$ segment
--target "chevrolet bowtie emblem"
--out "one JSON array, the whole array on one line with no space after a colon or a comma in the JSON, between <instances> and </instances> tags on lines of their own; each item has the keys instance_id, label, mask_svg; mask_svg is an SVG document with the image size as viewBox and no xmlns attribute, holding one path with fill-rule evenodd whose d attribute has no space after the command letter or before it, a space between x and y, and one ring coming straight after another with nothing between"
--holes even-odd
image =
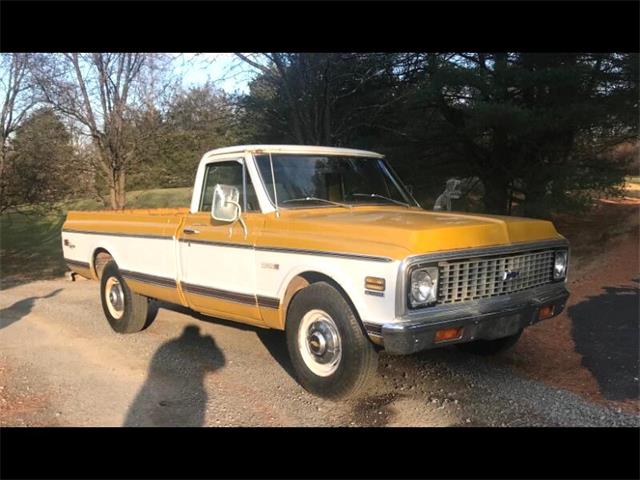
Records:
<instances>
[{"instance_id":1,"label":"chevrolet bowtie emblem","mask_svg":"<svg viewBox=\"0 0 640 480\"><path fill-rule=\"evenodd\" d=\"M502 281L505 281L514 279L518 277L519 275L519 271L517 271L505 270L502 274Z\"/></svg>"}]
</instances>

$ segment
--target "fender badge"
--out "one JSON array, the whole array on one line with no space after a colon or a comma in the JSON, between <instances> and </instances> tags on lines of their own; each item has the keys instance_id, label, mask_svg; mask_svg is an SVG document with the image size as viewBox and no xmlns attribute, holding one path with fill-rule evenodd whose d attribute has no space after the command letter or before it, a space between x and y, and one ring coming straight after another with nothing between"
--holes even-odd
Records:
<instances>
[{"instance_id":1,"label":"fender badge","mask_svg":"<svg viewBox=\"0 0 640 480\"><path fill-rule=\"evenodd\" d=\"M279 264L275 263L261 263L261 268L278 270L279 268Z\"/></svg>"}]
</instances>

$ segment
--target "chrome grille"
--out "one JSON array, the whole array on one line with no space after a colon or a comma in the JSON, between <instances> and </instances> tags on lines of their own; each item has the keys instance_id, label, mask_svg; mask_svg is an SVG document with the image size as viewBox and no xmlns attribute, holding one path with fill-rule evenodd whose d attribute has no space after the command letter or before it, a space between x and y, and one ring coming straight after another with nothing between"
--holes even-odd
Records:
<instances>
[{"instance_id":1,"label":"chrome grille","mask_svg":"<svg viewBox=\"0 0 640 480\"><path fill-rule=\"evenodd\" d=\"M439 281L438 304L449 304L498 296L508 294L553 282L554 250L539 251L451 261L442 261L438 263L439 271ZM505 272L518 272L516 277L504 280Z\"/></svg>"}]
</instances>

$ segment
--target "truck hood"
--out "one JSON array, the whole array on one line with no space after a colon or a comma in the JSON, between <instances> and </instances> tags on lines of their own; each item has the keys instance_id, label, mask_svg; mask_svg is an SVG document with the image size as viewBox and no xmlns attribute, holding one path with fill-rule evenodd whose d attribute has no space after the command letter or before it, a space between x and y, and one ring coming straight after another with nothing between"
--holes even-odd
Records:
<instances>
[{"instance_id":1,"label":"truck hood","mask_svg":"<svg viewBox=\"0 0 640 480\"><path fill-rule=\"evenodd\" d=\"M338 208L294 209L282 210L280 218L271 220L278 223L278 228L269 228L271 221L266 224L264 241L290 247L325 250L383 256L398 259L404 258L408 255L467 248L474 248L563 238L549 221L515 217L448 212L425 211L418 208L367 206L350 209Z\"/></svg>"}]
</instances>

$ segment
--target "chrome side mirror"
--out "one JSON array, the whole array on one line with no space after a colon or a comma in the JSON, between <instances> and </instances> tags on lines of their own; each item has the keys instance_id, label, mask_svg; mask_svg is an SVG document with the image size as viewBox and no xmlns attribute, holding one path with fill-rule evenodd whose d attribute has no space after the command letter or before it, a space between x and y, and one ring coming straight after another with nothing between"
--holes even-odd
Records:
<instances>
[{"instance_id":1,"label":"chrome side mirror","mask_svg":"<svg viewBox=\"0 0 640 480\"><path fill-rule=\"evenodd\" d=\"M240 218L241 208L239 204L239 190L235 187L221 184L217 184L214 188L211 215L214 220L226 222L234 222Z\"/></svg>"}]
</instances>

